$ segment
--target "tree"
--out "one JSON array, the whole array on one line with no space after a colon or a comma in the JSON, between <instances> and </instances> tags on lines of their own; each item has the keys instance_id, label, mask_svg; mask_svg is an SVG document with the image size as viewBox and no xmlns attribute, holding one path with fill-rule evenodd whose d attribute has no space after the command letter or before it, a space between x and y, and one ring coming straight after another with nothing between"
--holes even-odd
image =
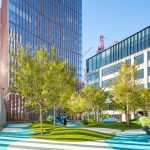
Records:
<instances>
[{"instance_id":1,"label":"tree","mask_svg":"<svg viewBox=\"0 0 150 150\"><path fill-rule=\"evenodd\" d=\"M47 78L47 85L46 87L48 96L51 100L54 111L54 128L56 125L56 108L62 107L60 108L66 107L67 104L72 94L75 90L75 87L77 83L77 81L75 77L75 69L65 61L61 61L63 60L57 58L55 53L54 48L51 53L51 61L49 66L49 70Z\"/></svg>"},{"instance_id":2,"label":"tree","mask_svg":"<svg viewBox=\"0 0 150 150\"><path fill-rule=\"evenodd\" d=\"M140 96L139 107L143 109L146 113L150 110L150 89L144 88L140 90Z\"/></svg>"},{"instance_id":3,"label":"tree","mask_svg":"<svg viewBox=\"0 0 150 150\"><path fill-rule=\"evenodd\" d=\"M46 48L44 48L44 47L36 51L35 52L33 56L31 53L26 53L24 49L21 47L18 48L18 53L13 53L12 56L15 60L16 63L14 64L13 69L14 69L13 80L14 80L12 88L14 92L18 92L21 96L22 97L26 99L26 105L38 110L39 110L40 114L41 136L43 133L43 119L42 115L44 110L49 108L52 107L54 108L54 127L56 123L55 116L55 108L62 105L63 106L74 90L75 85L76 81L75 76L75 69L71 66L66 63L68 62L63 61L60 59L56 58L56 56L55 47L53 47L49 55Z\"/></svg>"},{"instance_id":4,"label":"tree","mask_svg":"<svg viewBox=\"0 0 150 150\"><path fill-rule=\"evenodd\" d=\"M139 83L136 79L138 74L137 66L135 65L128 64L124 63L122 63L121 68L117 75L116 80L112 82L111 87L113 89L113 93L114 97L116 103L121 104L122 108L123 109L125 110L127 125L129 125L129 111L133 108L134 104L135 98L134 98L136 94L137 94L139 90L138 85L139 87Z\"/></svg>"},{"instance_id":5,"label":"tree","mask_svg":"<svg viewBox=\"0 0 150 150\"><path fill-rule=\"evenodd\" d=\"M99 118L101 117L101 113L104 109L104 107L105 109L107 105L106 101L108 97L108 92L104 91L105 89L100 88L102 87L97 87L96 89L95 87L96 93L96 99L94 103L94 107L96 108L98 113L97 116L97 122L99 122Z\"/></svg>"},{"instance_id":6,"label":"tree","mask_svg":"<svg viewBox=\"0 0 150 150\"><path fill-rule=\"evenodd\" d=\"M82 114L84 112L85 108L84 107L85 103L86 103L84 98L82 98L80 94L76 92L74 92L71 96L69 101L68 102L67 106L66 104L66 109L71 113L69 114L76 116L75 114L79 114L77 113Z\"/></svg>"},{"instance_id":7,"label":"tree","mask_svg":"<svg viewBox=\"0 0 150 150\"><path fill-rule=\"evenodd\" d=\"M96 99L96 96L95 91L93 86L88 85L88 86L82 89L81 88L80 94L82 98L83 98L85 102L84 107L84 112L88 112L88 113L92 111L94 111L93 103ZM89 119L89 114L88 117Z\"/></svg>"},{"instance_id":8,"label":"tree","mask_svg":"<svg viewBox=\"0 0 150 150\"><path fill-rule=\"evenodd\" d=\"M19 93L21 97L26 99L26 105L29 107L31 107L37 110L39 110L40 114L41 136L43 133L43 123L42 125L43 120L42 113L43 113L43 109L46 109L48 105L49 102L47 98L46 97L45 88L47 84L47 80L46 79L47 73L49 66L49 55L47 55L47 50L44 48L42 48L36 51L33 57L31 53L25 52L24 48L20 46L18 49L18 53L12 53L12 57L14 58L15 62L13 66L13 71L14 69L13 76L13 83L12 87L13 91Z\"/></svg>"},{"instance_id":9,"label":"tree","mask_svg":"<svg viewBox=\"0 0 150 150\"><path fill-rule=\"evenodd\" d=\"M89 86L85 87L85 88L81 90L81 94L82 96L85 100L86 101L85 108L88 112L90 111L94 111L96 113L97 111L97 123L99 120L100 114L102 110L106 107L106 101L108 94L109 93L105 92L101 87L98 87Z\"/></svg>"}]
</instances>

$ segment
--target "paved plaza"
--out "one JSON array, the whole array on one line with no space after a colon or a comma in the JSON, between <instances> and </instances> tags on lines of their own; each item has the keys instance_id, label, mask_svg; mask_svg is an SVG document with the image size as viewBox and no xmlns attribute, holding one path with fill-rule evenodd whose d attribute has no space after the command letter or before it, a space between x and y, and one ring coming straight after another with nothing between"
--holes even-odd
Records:
<instances>
[{"instance_id":1,"label":"paved plaza","mask_svg":"<svg viewBox=\"0 0 150 150\"><path fill-rule=\"evenodd\" d=\"M150 150L150 145L148 142L148 138L142 130L130 130L123 132L116 130L100 128L89 128L89 130L92 130L102 132L112 132L112 131L116 133L116 136L111 139L110 139L103 141L73 142L60 142L49 140L44 140L32 138L28 137L30 136L28 135L34 131L27 129L22 128L26 126L29 124L8 124L0 133L0 150L110 150L114 149L119 150Z\"/></svg>"}]
</instances>

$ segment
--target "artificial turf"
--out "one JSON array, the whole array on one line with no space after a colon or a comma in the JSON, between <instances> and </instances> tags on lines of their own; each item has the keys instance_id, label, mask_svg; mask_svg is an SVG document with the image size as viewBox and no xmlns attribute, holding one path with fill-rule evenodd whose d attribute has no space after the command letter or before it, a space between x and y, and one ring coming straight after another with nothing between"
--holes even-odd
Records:
<instances>
[{"instance_id":1,"label":"artificial turf","mask_svg":"<svg viewBox=\"0 0 150 150\"><path fill-rule=\"evenodd\" d=\"M93 131L88 130L80 128L70 128L62 126L58 126L57 124L56 128L53 128L53 124L51 122L45 121L44 121L43 125L44 133L41 137L40 132L40 126L39 122L37 122L27 127L34 130L35 131L31 136L35 138L36 138L51 140L72 142L87 141L104 140L112 137L115 135L112 133L104 133Z\"/></svg>"},{"instance_id":2,"label":"artificial turf","mask_svg":"<svg viewBox=\"0 0 150 150\"><path fill-rule=\"evenodd\" d=\"M99 123L88 125L85 126L88 127L92 127L101 128L105 128L118 129L124 131L125 130L140 129L141 127L141 125L136 123L130 123L128 126L126 122L122 122L108 123L99 122Z\"/></svg>"}]
</instances>

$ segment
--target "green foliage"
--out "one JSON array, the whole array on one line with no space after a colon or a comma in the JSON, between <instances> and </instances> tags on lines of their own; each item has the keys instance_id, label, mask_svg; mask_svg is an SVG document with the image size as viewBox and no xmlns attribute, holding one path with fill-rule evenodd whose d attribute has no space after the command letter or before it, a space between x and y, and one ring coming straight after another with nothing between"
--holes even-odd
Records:
<instances>
[{"instance_id":1,"label":"green foliage","mask_svg":"<svg viewBox=\"0 0 150 150\"><path fill-rule=\"evenodd\" d=\"M141 129L141 125L140 125L136 123L130 123L129 127L125 122L120 122L110 123L106 123L101 122L91 125L87 125L87 127L94 127L105 128L118 129L124 131L125 130L140 129Z\"/></svg>"},{"instance_id":2,"label":"green foliage","mask_svg":"<svg viewBox=\"0 0 150 150\"><path fill-rule=\"evenodd\" d=\"M19 93L22 97L26 99L26 105L29 107L37 110L40 111L41 131L41 135L42 133L42 112L52 107L56 108L61 106L62 107L66 104L75 88L76 81L75 76L75 69L66 62L61 60L62 59L57 59L55 52L55 47L53 47L49 55L47 49L43 47L40 49L36 51L31 50L35 53L33 55L26 50L25 51L23 47L19 47L18 49L18 53L12 53L11 57L12 56L16 62L13 67L14 72L13 75L13 82L12 91Z\"/></svg>"},{"instance_id":3,"label":"green foliage","mask_svg":"<svg viewBox=\"0 0 150 150\"><path fill-rule=\"evenodd\" d=\"M53 121L54 120L54 116L53 115L49 115L47 118L47 121Z\"/></svg>"},{"instance_id":4,"label":"green foliage","mask_svg":"<svg viewBox=\"0 0 150 150\"><path fill-rule=\"evenodd\" d=\"M135 119L130 120L130 123L140 125L139 118Z\"/></svg>"},{"instance_id":5,"label":"green foliage","mask_svg":"<svg viewBox=\"0 0 150 150\"><path fill-rule=\"evenodd\" d=\"M66 108L69 112L71 114L75 114L84 112L85 99L84 99L76 92L72 93L72 94L66 106Z\"/></svg>"},{"instance_id":6,"label":"green foliage","mask_svg":"<svg viewBox=\"0 0 150 150\"><path fill-rule=\"evenodd\" d=\"M99 118L99 115L102 110L107 107L106 102L107 96L108 98L108 93L106 92L100 87L99 87L88 86L84 88L80 91L82 92L80 93L82 98L85 99L84 110L87 112L94 111L96 112L97 110L98 114L97 118ZM98 122L98 119L97 120Z\"/></svg>"},{"instance_id":7,"label":"green foliage","mask_svg":"<svg viewBox=\"0 0 150 150\"><path fill-rule=\"evenodd\" d=\"M81 123L83 123L85 125L90 124L94 124L95 122L94 118L92 117L88 117L90 118L87 118L81 121Z\"/></svg>"},{"instance_id":8,"label":"green foliage","mask_svg":"<svg viewBox=\"0 0 150 150\"><path fill-rule=\"evenodd\" d=\"M119 108L125 111L126 116L127 124L129 124L129 116L128 118L129 111L130 111L136 108L138 103L137 102L139 98L139 83L136 79L138 71L137 72L137 67L138 66L129 64L123 63L122 62L122 66L120 70L117 75L116 79L113 83L112 81L111 87L113 90L113 94L115 101L115 102Z\"/></svg>"},{"instance_id":9,"label":"green foliage","mask_svg":"<svg viewBox=\"0 0 150 150\"><path fill-rule=\"evenodd\" d=\"M102 118L104 119L109 118L109 114L103 114Z\"/></svg>"},{"instance_id":10,"label":"green foliage","mask_svg":"<svg viewBox=\"0 0 150 150\"><path fill-rule=\"evenodd\" d=\"M138 106L144 110L146 112L148 112L150 109L150 89L144 88L145 89L141 89L139 95L140 93L140 100Z\"/></svg>"}]
</instances>

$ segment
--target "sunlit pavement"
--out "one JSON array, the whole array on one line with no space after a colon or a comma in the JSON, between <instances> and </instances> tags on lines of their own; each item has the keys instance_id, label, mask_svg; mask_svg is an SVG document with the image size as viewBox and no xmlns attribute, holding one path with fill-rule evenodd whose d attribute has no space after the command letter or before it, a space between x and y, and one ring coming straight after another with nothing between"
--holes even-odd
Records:
<instances>
[{"instance_id":1,"label":"sunlit pavement","mask_svg":"<svg viewBox=\"0 0 150 150\"><path fill-rule=\"evenodd\" d=\"M124 134L118 134L114 137L111 139L106 140L106 143L114 149L119 150L150 150L150 143L148 143L148 136L144 134L128 134L122 133Z\"/></svg>"},{"instance_id":2,"label":"sunlit pavement","mask_svg":"<svg viewBox=\"0 0 150 150\"><path fill-rule=\"evenodd\" d=\"M110 150L114 149L119 150L150 150L150 145L148 142L148 137L140 130L132 130L124 132L118 132L114 138L106 140L107 141L101 141L81 142L60 142L45 140L36 139L28 137L30 136L28 135L34 131L27 129L22 128L26 126L29 124L8 124L0 133L0 150Z\"/></svg>"},{"instance_id":3,"label":"sunlit pavement","mask_svg":"<svg viewBox=\"0 0 150 150\"><path fill-rule=\"evenodd\" d=\"M30 138L29 135L29 134L33 132L32 130L22 128L28 126L29 124L24 123L26 124L24 124L10 124L6 125L4 129L1 131L0 132L0 150L6 150L8 146L12 143L14 143L21 140L26 140L24 139Z\"/></svg>"}]
</instances>

